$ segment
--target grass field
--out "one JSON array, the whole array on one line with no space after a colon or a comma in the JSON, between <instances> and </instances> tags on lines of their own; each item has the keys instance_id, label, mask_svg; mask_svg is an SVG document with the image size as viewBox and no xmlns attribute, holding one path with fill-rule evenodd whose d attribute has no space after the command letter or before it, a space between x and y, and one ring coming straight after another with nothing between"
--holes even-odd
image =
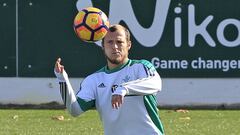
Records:
<instances>
[{"instance_id":1,"label":"grass field","mask_svg":"<svg viewBox=\"0 0 240 135\"><path fill-rule=\"evenodd\" d=\"M97 113L95 110L91 110L76 118L72 117L64 110L24 110L4 109L0 110L0 135L102 135L103 131L102 126ZM234 110L191 110L188 112L177 112L173 110L160 110L159 114L160 114L162 120L165 128L166 135L231 135L240 135L240 111Z\"/></svg>"}]
</instances>

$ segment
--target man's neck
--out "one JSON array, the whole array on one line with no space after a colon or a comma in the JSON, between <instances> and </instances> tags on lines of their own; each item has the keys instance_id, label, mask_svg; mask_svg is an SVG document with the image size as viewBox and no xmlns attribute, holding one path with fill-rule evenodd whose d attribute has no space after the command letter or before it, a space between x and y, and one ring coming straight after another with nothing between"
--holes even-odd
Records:
<instances>
[{"instance_id":1,"label":"man's neck","mask_svg":"<svg viewBox=\"0 0 240 135\"><path fill-rule=\"evenodd\" d=\"M112 70L113 69L121 66L127 63L129 59L127 57L126 59L121 62L122 63L117 64L111 63L109 60L107 65L108 69L108 70Z\"/></svg>"}]
</instances>

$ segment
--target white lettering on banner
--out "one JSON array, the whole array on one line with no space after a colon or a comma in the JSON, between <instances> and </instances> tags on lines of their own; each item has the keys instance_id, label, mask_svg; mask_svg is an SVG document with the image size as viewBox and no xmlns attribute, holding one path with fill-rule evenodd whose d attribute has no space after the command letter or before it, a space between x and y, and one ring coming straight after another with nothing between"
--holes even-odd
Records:
<instances>
[{"instance_id":1,"label":"white lettering on banner","mask_svg":"<svg viewBox=\"0 0 240 135\"><path fill-rule=\"evenodd\" d=\"M170 4L170 0L157 0L156 3L155 11L154 16L155 14L151 27L149 28L145 28L140 25L137 20L132 8L130 0L111 0L110 2L109 19L112 24L114 24L118 23L122 20L125 22L138 42L140 42L142 46L148 47L152 47L156 45L158 43L162 36L164 29L167 15L169 6ZM81 1L83 0L77 2L77 6L78 10L82 10L81 9L86 7L87 6L92 6L92 4L89 0Z\"/></svg>"},{"instance_id":2,"label":"white lettering on banner","mask_svg":"<svg viewBox=\"0 0 240 135\"><path fill-rule=\"evenodd\" d=\"M188 68L188 64L187 60L160 60L159 58L155 57L151 59L152 64L156 67L154 68L169 69L186 69Z\"/></svg>"},{"instance_id":3,"label":"white lettering on banner","mask_svg":"<svg viewBox=\"0 0 240 135\"><path fill-rule=\"evenodd\" d=\"M84 8L88 7L92 7L93 5L91 1L92 0L78 0L76 4L78 11L82 10Z\"/></svg>"},{"instance_id":4,"label":"white lettering on banner","mask_svg":"<svg viewBox=\"0 0 240 135\"><path fill-rule=\"evenodd\" d=\"M175 33L174 31L174 35L175 41L174 39L175 43L174 41L176 47L180 47L182 43L182 21L180 17L176 17L175 20L174 25ZM180 7L176 7L174 10L174 11L176 14L180 14L182 10L181 9Z\"/></svg>"},{"instance_id":5,"label":"white lettering on banner","mask_svg":"<svg viewBox=\"0 0 240 135\"><path fill-rule=\"evenodd\" d=\"M216 45L214 41L209 34L206 29L206 28L211 21L212 21L213 17L212 15L208 16L200 25L196 25L195 20L195 8L193 4L190 4L188 8L189 8L188 15L188 32L189 46L192 47L195 45L196 36L198 35L202 35L202 36L205 40L211 47L215 47Z\"/></svg>"},{"instance_id":6,"label":"white lettering on banner","mask_svg":"<svg viewBox=\"0 0 240 135\"><path fill-rule=\"evenodd\" d=\"M240 21L236 19L227 19L223 21L218 25L217 32L217 37L220 43L222 43L224 46L229 47L235 47L239 45L240 43ZM237 40L231 41L226 40L226 38L224 36L224 30L226 27L227 26L231 24L234 25L234 27L235 25L238 31L238 35L236 39Z\"/></svg>"},{"instance_id":7,"label":"white lettering on banner","mask_svg":"<svg viewBox=\"0 0 240 135\"><path fill-rule=\"evenodd\" d=\"M190 47L194 47L195 45L196 37L197 35L201 35L206 42L207 42L209 46L214 47L216 47L216 43L208 32L207 29L207 27L213 19L214 17L211 15L207 17L203 20L201 24L197 25L196 26L195 17L195 8L193 4L190 4L188 7L188 42ZM240 21L236 19L230 18L232 19L226 19L221 22L220 23L217 28L217 38L221 44L225 46L226 47L236 47L240 45ZM182 21L180 17L176 17L175 19L174 26L174 35L175 35L174 39L175 43L175 47L181 47L182 41ZM236 39L233 41L228 41L224 36L224 31L226 27L226 26L231 25L229 24L236 26L238 34ZM176 7L174 10L174 11L176 14L180 14L181 13L181 9L180 7Z\"/></svg>"},{"instance_id":8,"label":"white lettering on banner","mask_svg":"<svg viewBox=\"0 0 240 135\"><path fill-rule=\"evenodd\" d=\"M149 28L145 28L141 26L137 20L132 7L130 0L110 0L109 19L112 24L120 23L118 22L123 21L126 23L133 35L140 44L145 47L153 47L158 44L163 34L165 26L171 0L156 0L155 10L152 24ZM201 23L197 25L195 21L195 6L191 3L188 7L188 41L189 47L194 47L196 43L196 39L198 35L202 36L203 38L210 47L216 47L216 41L213 40L212 35L207 30L208 25L213 21L214 17L213 15L207 16ZM217 25L216 32L217 39L223 46L228 47L235 47L240 46L240 23L239 19L230 18L223 20ZM181 47L182 43L182 23L184 23L180 17L176 17L174 20L174 43L175 47ZM227 25L234 25L237 29L238 34L235 40L231 41L227 40L224 35L224 31ZM83 8L88 7L93 5L91 0L77 0L77 9L80 10ZM181 7L175 7L174 10L175 14L181 14ZM96 43L100 46L100 41Z\"/></svg>"},{"instance_id":9,"label":"white lettering on banner","mask_svg":"<svg viewBox=\"0 0 240 135\"><path fill-rule=\"evenodd\" d=\"M153 65L154 65L156 69L186 69L191 68L196 70L199 69L218 70L222 70L223 72L227 72L227 71L236 69L239 70L240 68L240 60L206 60L201 57L198 57L198 58L191 61L185 60L162 60L156 57L153 57L151 61Z\"/></svg>"},{"instance_id":10,"label":"white lettering on banner","mask_svg":"<svg viewBox=\"0 0 240 135\"><path fill-rule=\"evenodd\" d=\"M114 23L118 23L122 20L127 24L134 36L137 40L139 42L144 46L147 47L152 47L156 45L158 43L162 36L162 34L164 30L165 25L169 7L170 3L170 0L157 0L155 9L154 18L152 24L150 28L143 28L138 22L133 11L130 0L116 0L114 1L112 0L110 6L110 11L109 16L110 22ZM124 7L124 10L121 9Z\"/></svg>"}]
</instances>

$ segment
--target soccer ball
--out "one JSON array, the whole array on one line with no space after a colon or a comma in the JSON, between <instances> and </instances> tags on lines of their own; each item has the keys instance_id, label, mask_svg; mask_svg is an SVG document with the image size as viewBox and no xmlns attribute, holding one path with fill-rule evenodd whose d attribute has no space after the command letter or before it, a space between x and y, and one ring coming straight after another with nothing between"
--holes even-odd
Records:
<instances>
[{"instance_id":1,"label":"soccer ball","mask_svg":"<svg viewBox=\"0 0 240 135\"><path fill-rule=\"evenodd\" d=\"M76 34L82 41L89 42L95 42L101 40L106 34L108 30L110 24L108 18L104 12L97 8L93 7L87 7L89 8L85 8L78 12L79 13L75 16L74 23L74 30Z\"/></svg>"}]
</instances>

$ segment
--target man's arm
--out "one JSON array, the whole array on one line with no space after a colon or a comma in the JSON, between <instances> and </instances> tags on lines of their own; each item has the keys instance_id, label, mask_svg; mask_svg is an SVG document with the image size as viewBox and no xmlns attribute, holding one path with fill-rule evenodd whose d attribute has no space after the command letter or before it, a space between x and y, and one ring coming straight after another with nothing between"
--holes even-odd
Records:
<instances>
[{"instance_id":1,"label":"man's arm","mask_svg":"<svg viewBox=\"0 0 240 135\"><path fill-rule=\"evenodd\" d=\"M161 91L162 86L162 82L160 77L156 72L154 76L150 76L146 78L139 79L125 83L121 84L116 90L113 94L122 95L122 96L129 95L144 95L155 94L159 91Z\"/></svg>"},{"instance_id":2,"label":"man's arm","mask_svg":"<svg viewBox=\"0 0 240 135\"><path fill-rule=\"evenodd\" d=\"M135 96L146 95L155 94L160 91L161 91L162 86L162 82L160 77L157 73L153 76L150 76L146 78L139 79L132 81L130 81L126 83L124 83L117 87L116 91L112 94L112 107L116 109L117 109L122 105L124 98L124 96L130 96L137 95Z\"/></svg>"},{"instance_id":3,"label":"man's arm","mask_svg":"<svg viewBox=\"0 0 240 135\"><path fill-rule=\"evenodd\" d=\"M138 76L140 79L135 80L124 83L117 87L116 91L112 94L112 107L116 109L117 109L121 106L122 102L123 104L124 96L133 95L139 96L144 95L156 94L159 90L160 92L162 88L162 81L160 76L157 72L153 65L149 62L148 61L144 61L142 62L143 66L141 67L140 67L138 72L139 76Z\"/></svg>"},{"instance_id":4,"label":"man's arm","mask_svg":"<svg viewBox=\"0 0 240 135\"><path fill-rule=\"evenodd\" d=\"M60 64L61 60L59 57L55 64L54 72L57 78L60 85L60 93L65 106L70 114L75 117L79 115L84 112L81 108L79 103L78 102L77 98L72 87L67 74L64 69L64 67Z\"/></svg>"},{"instance_id":5,"label":"man's arm","mask_svg":"<svg viewBox=\"0 0 240 135\"><path fill-rule=\"evenodd\" d=\"M65 106L66 106L67 109L70 114L75 117L79 115L84 112L81 108L78 102L73 89L71 85L67 76L67 74L63 69L63 73L59 73L55 72L56 77L57 75L58 81L60 77L61 78L65 80L61 80L59 81L60 87L60 93Z\"/></svg>"}]
</instances>

